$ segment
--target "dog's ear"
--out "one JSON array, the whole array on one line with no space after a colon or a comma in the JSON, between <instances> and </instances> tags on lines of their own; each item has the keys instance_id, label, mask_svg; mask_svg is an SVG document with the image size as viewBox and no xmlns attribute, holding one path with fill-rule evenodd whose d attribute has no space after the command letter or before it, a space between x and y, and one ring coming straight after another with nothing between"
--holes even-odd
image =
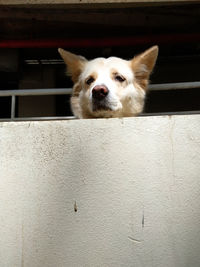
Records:
<instances>
[{"instance_id":1,"label":"dog's ear","mask_svg":"<svg viewBox=\"0 0 200 267\"><path fill-rule=\"evenodd\" d=\"M149 81L149 77L155 65L158 54L158 46L154 46L152 47L144 52L144 53L138 55L131 60L131 66L133 70L135 77L136 81L144 90L148 88L147 87Z\"/></svg>"},{"instance_id":2,"label":"dog's ear","mask_svg":"<svg viewBox=\"0 0 200 267\"><path fill-rule=\"evenodd\" d=\"M71 76L72 77L72 81L75 83L77 82L78 78L81 73L83 69L85 64L87 61L84 57L76 55L61 48L59 48L58 51L67 66L67 74Z\"/></svg>"}]
</instances>

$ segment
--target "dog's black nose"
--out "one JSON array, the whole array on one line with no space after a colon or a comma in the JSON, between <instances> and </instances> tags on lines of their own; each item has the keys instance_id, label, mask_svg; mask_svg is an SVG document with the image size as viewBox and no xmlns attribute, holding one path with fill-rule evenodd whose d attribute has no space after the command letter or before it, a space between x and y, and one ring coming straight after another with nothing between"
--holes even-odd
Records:
<instances>
[{"instance_id":1,"label":"dog's black nose","mask_svg":"<svg viewBox=\"0 0 200 267\"><path fill-rule=\"evenodd\" d=\"M101 100L105 98L108 94L109 90L108 89L105 85L97 85L93 88L92 93L92 97L97 100Z\"/></svg>"}]
</instances>

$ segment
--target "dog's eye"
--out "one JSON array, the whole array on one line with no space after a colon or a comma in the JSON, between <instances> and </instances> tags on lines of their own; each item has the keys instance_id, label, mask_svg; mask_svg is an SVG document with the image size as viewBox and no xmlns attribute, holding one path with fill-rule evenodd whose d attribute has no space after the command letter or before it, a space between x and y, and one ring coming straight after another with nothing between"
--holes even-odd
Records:
<instances>
[{"instance_id":1,"label":"dog's eye","mask_svg":"<svg viewBox=\"0 0 200 267\"><path fill-rule=\"evenodd\" d=\"M86 84L89 85L94 82L94 78L92 77L88 77L90 78L86 79Z\"/></svg>"},{"instance_id":2,"label":"dog's eye","mask_svg":"<svg viewBox=\"0 0 200 267\"><path fill-rule=\"evenodd\" d=\"M125 81L125 78L124 77L120 75L116 75L115 78L115 80L121 82Z\"/></svg>"}]
</instances>

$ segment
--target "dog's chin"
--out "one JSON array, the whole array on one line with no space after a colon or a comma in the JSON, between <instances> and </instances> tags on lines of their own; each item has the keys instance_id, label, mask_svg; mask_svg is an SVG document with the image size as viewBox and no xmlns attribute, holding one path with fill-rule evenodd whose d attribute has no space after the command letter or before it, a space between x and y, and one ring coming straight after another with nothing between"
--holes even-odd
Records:
<instances>
[{"instance_id":1,"label":"dog's chin","mask_svg":"<svg viewBox=\"0 0 200 267\"><path fill-rule=\"evenodd\" d=\"M118 117L116 112L111 110L98 110L91 112L91 116L94 118L111 118Z\"/></svg>"},{"instance_id":2,"label":"dog's chin","mask_svg":"<svg viewBox=\"0 0 200 267\"><path fill-rule=\"evenodd\" d=\"M92 112L107 111L112 111L112 108L110 106L103 102L97 102L93 101L92 104Z\"/></svg>"},{"instance_id":3,"label":"dog's chin","mask_svg":"<svg viewBox=\"0 0 200 267\"><path fill-rule=\"evenodd\" d=\"M91 114L93 117L100 118L105 118L118 117L120 110L115 106L109 105L109 103L101 101L99 102L93 101L91 107Z\"/></svg>"}]
</instances>

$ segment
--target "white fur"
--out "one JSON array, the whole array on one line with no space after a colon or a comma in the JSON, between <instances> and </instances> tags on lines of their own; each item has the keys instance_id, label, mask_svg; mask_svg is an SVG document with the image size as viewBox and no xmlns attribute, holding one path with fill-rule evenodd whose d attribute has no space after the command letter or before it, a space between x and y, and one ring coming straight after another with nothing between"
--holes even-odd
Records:
<instances>
[{"instance_id":1,"label":"white fur","mask_svg":"<svg viewBox=\"0 0 200 267\"><path fill-rule=\"evenodd\" d=\"M87 110L91 116L98 117L111 117L132 116L133 113L137 114L142 111L143 106L142 102L143 102L145 95L144 91L135 87L133 83L134 79L134 73L130 67L127 61L115 57L111 57L107 59L103 58L98 58L88 62L85 68L80 77L80 80L82 88L79 98L80 103L82 103L82 110ZM92 104L92 89L97 85L104 85L108 88L109 92L106 100L108 106L110 110L106 110L93 111ZM120 90L121 84L110 77L112 69L114 69L121 75L126 79L126 86ZM85 86L84 82L86 78L90 76L93 72L97 74L97 79L90 86L89 90L84 90Z\"/></svg>"},{"instance_id":2,"label":"white fur","mask_svg":"<svg viewBox=\"0 0 200 267\"><path fill-rule=\"evenodd\" d=\"M88 61L84 58L71 53L62 49L58 49L67 66L69 74L71 75L74 82L73 93L71 100L71 105L74 115L79 118L111 117L117 117L134 116L142 112L148 83L149 76L155 64L158 53L158 46L154 46L129 61L117 57L103 58L98 58ZM92 92L95 86L99 86L100 84L108 89L108 93L104 98L96 99L92 96ZM117 75L126 79L123 82L116 79ZM87 82L91 76L95 79L93 82L89 84Z\"/></svg>"}]
</instances>

